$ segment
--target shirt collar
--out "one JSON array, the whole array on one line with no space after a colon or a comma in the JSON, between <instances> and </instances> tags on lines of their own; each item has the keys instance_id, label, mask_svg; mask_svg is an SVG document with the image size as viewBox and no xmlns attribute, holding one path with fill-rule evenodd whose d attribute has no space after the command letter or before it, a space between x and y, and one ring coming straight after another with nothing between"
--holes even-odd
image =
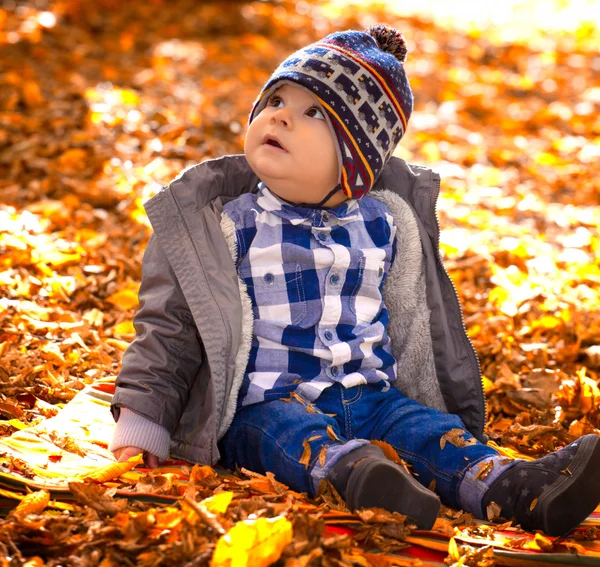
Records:
<instances>
[{"instance_id":1,"label":"shirt collar","mask_svg":"<svg viewBox=\"0 0 600 567\"><path fill-rule=\"evenodd\" d=\"M333 208L314 208L292 205L284 201L268 189L264 183L260 182L258 186L258 195L257 204L265 210L287 220L294 225L302 224L307 221L311 222L315 215L321 215L324 213L339 220L352 220L357 218L358 208L358 201L355 199L350 199Z\"/></svg>"}]
</instances>

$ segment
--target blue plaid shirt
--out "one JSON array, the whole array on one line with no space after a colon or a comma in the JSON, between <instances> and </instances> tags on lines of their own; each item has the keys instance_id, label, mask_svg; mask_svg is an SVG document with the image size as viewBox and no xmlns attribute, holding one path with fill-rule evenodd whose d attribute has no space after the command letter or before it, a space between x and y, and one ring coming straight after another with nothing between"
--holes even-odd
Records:
<instances>
[{"instance_id":1,"label":"blue plaid shirt","mask_svg":"<svg viewBox=\"0 0 600 567\"><path fill-rule=\"evenodd\" d=\"M257 194L246 193L225 205L224 210L235 224L238 253L236 264L238 273L246 284L254 312L254 330L249 360L238 400L240 406L285 397L294 391L311 401L316 399L324 389L339 381L346 388L368 383L387 389L396 377L396 362L392 355L386 327L390 318L381 296L382 286L393 260L396 228L389 210L382 202L368 196L360 200L349 200L332 209L314 209L289 205L271 192L261 183Z\"/></svg>"}]
</instances>

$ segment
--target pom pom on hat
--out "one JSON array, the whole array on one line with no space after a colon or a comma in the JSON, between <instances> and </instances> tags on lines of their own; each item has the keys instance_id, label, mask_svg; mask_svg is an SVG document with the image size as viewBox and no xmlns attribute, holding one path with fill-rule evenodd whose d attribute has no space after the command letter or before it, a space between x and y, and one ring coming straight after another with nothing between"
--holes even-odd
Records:
<instances>
[{"instance_id":1,"label":"pom pom on hat","mask_svg":"<svg viewBox=\"0 0 600 567\"><path fill-rule=\"evenodd\" d=\"M350 198L358 199L365 196L374 185L406 129L413 105L413 95L403 66L407 52L406 44L401 33L386 24L374 24L364 31L348 30L330 34L324 38L295 52L279 65L260 93L249 116L250 122L265 108L269 95L285 82L307 89L321 103L336 143L340 170L339 187Z\"/></svg>"},{"instance_id":2,"label":"pom pom on hat","mask_svg":"<svg viewBox=\"0 0 600 567\"><path fill-rule=\"evenodd\" d=\"M365 30L365 32L372 36L376 41L379 48L383 51L392 54L400 63L404 63L406 61L407 49L403 35L394 28L386 24L374 24Z\"/></svg>"}]
</instances>

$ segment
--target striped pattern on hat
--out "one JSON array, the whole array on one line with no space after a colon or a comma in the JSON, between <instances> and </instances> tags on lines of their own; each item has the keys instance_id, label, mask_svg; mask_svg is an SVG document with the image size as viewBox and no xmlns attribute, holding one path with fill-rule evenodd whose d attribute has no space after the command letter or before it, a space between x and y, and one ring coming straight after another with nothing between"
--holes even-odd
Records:
<instances>
[{"instance_id":1,"label":"striped pattern on hat","mask_svg":"<svg viewBox=\"0 0 600 567\"><path fill-rule=\"evenodd\" d=\"M351 30L335 33L290 55L275 71L261 91L250 114L249 123L265 108L270 94L284 83L291 83L308 89L318 100L325 110L329 124L337 141L341 188L349 198L361 198L371 189L404 133L413 107L413 96L403 65L406 49L401 34L391 27L379 24L364 32Z\"/></svg>"}]
</instances>

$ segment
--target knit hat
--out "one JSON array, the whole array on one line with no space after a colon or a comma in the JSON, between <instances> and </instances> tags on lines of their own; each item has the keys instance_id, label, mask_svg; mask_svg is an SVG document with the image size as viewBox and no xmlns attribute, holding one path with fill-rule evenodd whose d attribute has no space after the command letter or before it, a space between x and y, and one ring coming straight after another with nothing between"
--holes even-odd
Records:
<instances>
[{"instance_id":1,"label":"knit hat","mask_svg":"<svg viewBox=\"0 0 600 567\"><path fill-rule=\"evenodd\" d=\"M264 109L271 93L286 82L309 90L319 101L325 110L329 125L337 142L338 160L340 167L340 187L348 198L362 198L371 189L404 133L413 107L413 95L403 67L407 51L403 36L395 29L384 24L377 24L364 31L349 30L330 34L323 39L295 52L280 64L261 91L249 115L249 123Z\"/></svg>"}]
</instances>

